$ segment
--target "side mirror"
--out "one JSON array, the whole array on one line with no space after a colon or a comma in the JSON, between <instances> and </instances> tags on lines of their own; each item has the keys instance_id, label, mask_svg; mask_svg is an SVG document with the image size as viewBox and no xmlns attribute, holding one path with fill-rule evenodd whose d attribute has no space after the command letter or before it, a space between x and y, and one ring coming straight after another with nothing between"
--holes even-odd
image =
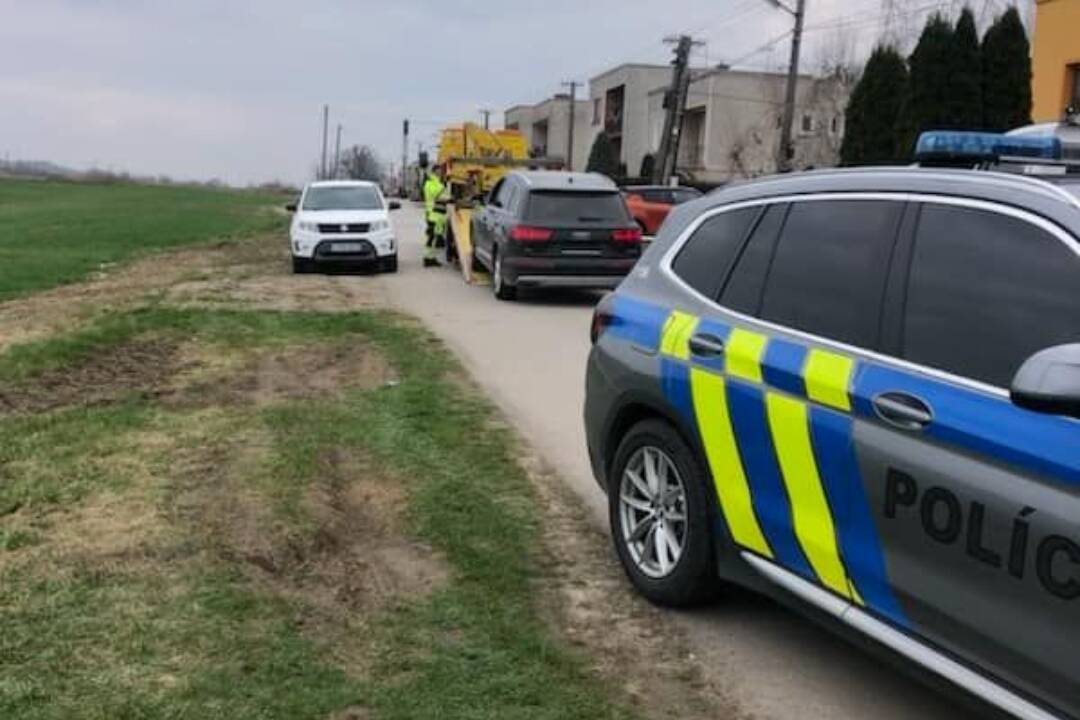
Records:
<instances>
[{"instance_id":1,"label":"side mirror","mask_svg":"<svg viewBox=\"0 0 1080 720\"><path fill-rule=\"evenodd\" d=\"M297 211L298 207L297 203L293 202L286 205L285 208L288 212L293 213Z\"/></svg>"},{"instance_id":2,"label":"side mirror","mask_svg":"<svg viewBox=\"0 0 1080 720\"><path fill-rule=\"evenodd\" d=\"M401 209L401 203L395 200L391 200L388 204L389 211L396 211Z\"/></svg>"},{"instance_id":3,"label":"side mirror","mask_svg":"<svg viewBox=\"0 0 1080 720\"><path fill-rule=\"evenodd\" d=\"M1019 370L1012 384L1011 395L1013 403L1020 407L1038 412L1080 418L1080 344L1069 344L1050 348L1038 353L1026 361Z\"/></svg>"}]
</instances>

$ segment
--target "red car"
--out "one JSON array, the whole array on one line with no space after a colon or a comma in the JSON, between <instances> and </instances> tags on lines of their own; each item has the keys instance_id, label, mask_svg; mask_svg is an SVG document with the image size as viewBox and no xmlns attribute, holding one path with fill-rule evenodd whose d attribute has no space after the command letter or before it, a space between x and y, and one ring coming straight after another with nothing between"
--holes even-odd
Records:
<instances>
[{"instance_id":1,"label":"red car","mask_svg":"<svg viewBox=\"0 0 1080 720\"><path fill-rule=\"evenodd\" d=\"M672 208L676 205L695 200L703 195L700 191L687 187L647 186L629 186L622 189L632 216L641 228L644 235L654 236L661 226Z\"/></svg>"}]
</instances>

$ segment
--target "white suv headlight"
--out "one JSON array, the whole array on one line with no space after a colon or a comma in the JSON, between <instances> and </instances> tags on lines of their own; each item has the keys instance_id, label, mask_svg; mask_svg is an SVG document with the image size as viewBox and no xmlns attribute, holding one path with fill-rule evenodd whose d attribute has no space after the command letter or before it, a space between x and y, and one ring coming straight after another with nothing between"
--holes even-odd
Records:
<instances>
[{"instance_id":1,"label":"white suv headlight","mask_svg":"<svg viewBox=\"0 0 1080 720\"><path fill-rule=\"evenodd\" d=\"M298 230L306 232L318 232L318 224L311 222L298 222Z\"/></svg>"},{"instance_id":2,"label":"white suv headlight","mask_svg":"<svg viewBox=\"0 0 1080 720\"><path fill-rule=\"evenodd\" d=\"M385 220L379 220L372 223L370 227L370 232L379 232L387 230L390 228L389 221Z\"/></svg>"}]
</instances>

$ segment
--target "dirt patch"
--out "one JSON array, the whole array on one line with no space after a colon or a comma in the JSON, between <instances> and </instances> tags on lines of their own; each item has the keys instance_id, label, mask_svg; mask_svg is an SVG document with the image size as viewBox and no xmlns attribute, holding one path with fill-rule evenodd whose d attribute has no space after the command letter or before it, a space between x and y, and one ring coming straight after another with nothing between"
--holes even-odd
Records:
<instances>
[{"instance_id":1,"label":"dirt patch","mask_svg":"<svg viewBox=\"0 0 1080 720\"><path fill-rule=\"evenodd\" d=\"M607 535L594 528L566 485L534 454L521 459L539 498L544 519L542 570L536 584L541 609L554 633L570 644L584 651L593 671L623 691L646 717L697 720L724 718L732 720L745 717L719 686L705 678L682 632L669 615L635 594L619 568Z\"/></svg>"},{"instance_id":2,"label":"dirt patch","mask_svg":"<svg viewBox=\"0 0 1080 720\"><path fill-rule=\"evenodd\" d=\"M290 275L284 260L258 273L245 274L235 268L204 278L177 283L168 290L167 296L170 302L182 306L207 307L235 306L282 311L349 312L360 308L382 306L384 302L384 290L378 278L370 275Z\"/></svg>"},{"instance_id":3,"label":"dirt patch","mask_svg":"<svg viewBox=\"0 0 1080 720\"><path fill-rule=\"evenodd\" d=\"M323 453L317 462L320 478L309 490L304 501L313 525L309 533L264 532L271 521L265 511L240 497L237 518L225 531L229 551L253 568L261 581L270 583L278 593L301 600L318 614L341 622L357 611L365 613L390 605L395 599L425 596L445 583L449 574L431 547L407 537L399 523L405 500L400 482L380 474L358 454L336 449Z\"/></svg>"},{"instance_id":4,"label":"dirt patch","mask_svg":"<svg viewBox=\"0 0 1080 720\"><path fill-rule=\"evenodd\" d=\"M107 348L69 367L45 372L24 383L0 385L0 414L41 412L74 405L97 405L113 402L124 395L152 393L165 385L177 369L176 359L177 343L161 339L142 339Z\"/></svg>"},{"instance_id":5,"label":"dirt patch","mask_svg":"<svg viewBox=\"0 0 1080 720\"><path fill-rule=\"evenodd\" d=\"M186 407L216 405L264 406L284 401L304 399L325 399L345 390L377 388L397 381L397 373L383 355L365 339L357 338L346 344L301 346L258 351L239 358L232 358L218 350L210 353L200 350L196 356L189 353L189 362L184 372L177 375L163 400L169 407Z\"/></svg>"},{"instance_id":6,"label":"dirt patch","mask_svg":"<svg viewBox=\"0 0 1080 720\"><path fill-rule=\"evenodd\" d=\"M225 561L243 567L251 582L263 592L285 599L297 610L293 621L322 646L350 673L360 678L368 670L371 654L366 626L382 610L403 599L412 602L442 587L450 578L446 563L430 546L409 537L402 516L405 498L401 481L387 475L359 453L338 449L325 451L316 459L316 477L303 496L305 521L297 525L277 517L269 497L254 488L246 475L259 466L271 440L256 431L236 432L227 443L221 441L196 449L179 464L186 490L171 501L176 517L194 528L210 551Z\"/></svg>"},{"instance_id":7,"label":"dirt patch","mask_svg":"<svg viewBox=\"0 0 1080 720\"><path fill-rule=\"evenodd\" d=\"M80 327L105 312L114 312L143 303L149 297L163 297L180 306L238 307L290 311L352 312L359 308L382 304L385 289L377 276L292 275L284 232L244 239L160 252L130 263L106 267L84 281L0 303L0 351L13 345Z\"/></svg>"},{"instance_id":8,"label":"dirt patch","mask_svg":"<svg viewBox=\"0 0 1080 720\"><path fill-rule=\"evenodd\" d=\"M223 268L254 263L263 266L273 265L273 255L264 237L236 242L224 242L163 252L126 264L105 267L87 280L0 303L0 351L11 345L66 331L83 325L102 313L119 310L140 302L187 277L219 272ZM270 259L264 261L269 249Z\"/></svg>"}]
</instances>

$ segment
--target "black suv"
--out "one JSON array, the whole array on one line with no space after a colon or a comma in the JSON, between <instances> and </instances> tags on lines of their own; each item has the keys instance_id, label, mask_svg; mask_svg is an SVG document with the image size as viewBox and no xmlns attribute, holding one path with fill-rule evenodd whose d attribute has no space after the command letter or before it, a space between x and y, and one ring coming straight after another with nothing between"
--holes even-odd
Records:
<instances>
[{"instance_id":1,"label":"black suv","mask_svg":"<svg viewBox=\"0 0 1080 720\"><path fill-rule=\"evenodd\" d=\"M470 224L476 262L492 273L494 295L501 300L513 300L520 286L554 286L588 288L613 288L631 271L641 254L641 231L632 218L616 185L606 177L596 174L557 172L511 172L492 189L483 207L474 214Z\"/></svg>"}]
</instances>

